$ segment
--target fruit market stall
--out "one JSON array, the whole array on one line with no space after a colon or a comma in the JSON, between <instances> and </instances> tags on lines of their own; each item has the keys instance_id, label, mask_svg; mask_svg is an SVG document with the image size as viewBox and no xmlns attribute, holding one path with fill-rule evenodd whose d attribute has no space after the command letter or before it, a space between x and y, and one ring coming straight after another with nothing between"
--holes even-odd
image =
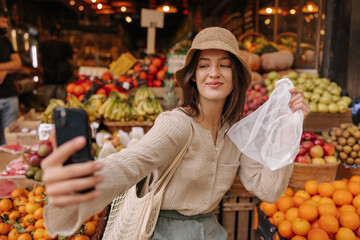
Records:
<instances>
[{"instance_id":1,"label":"fruit market stall","mask_svg":"<svg viewBox=\"0 0 360 240\"><path fill-rule=\"evenodd\" d=\"M15 177L10 175L3 176L2 180L11 179L16 184L16 188L33 188L41 185L41 169L38 164L49 151L50 146L48 141L44 140L53 126L53 108L60 106L84 109L88 115L92 133L91 149L94 159L101 157L101 150L105 144L111 144L117 152L134 143L146 133L152 126L154 121L159 114L181 104L181 90L167 71L166 58L162 56L147 56L144 60L133 59L127 54L115 61L130 61L126 68L121 67L114 62L111 66L109 71L103 71L100 76L92 76L84 74L79 75L77 80L68 84L66 89L68 94L66 101L53 98L43 112L31 112L19 118L17 122L6 130L7 141L11 144L18 144L27 148L14 155L10 155L10 159L0 170L11 169L12 165L7 165L14 159L18 159L25 164L24 170L20 165L21 174ZM260 73L254 72L254 79L246 94L246 103L243 111L245 117L255 111L265 103L274 88L275 82L281 78L289 78L297 88L302 89L311 107L311 113L304 123L304 129L299 153L295 160L294 170L289 185L295 192L303 187L304 183L311 179L315 180L320 183L336 181L339 177L338 169L346 166L342 163L353 161L352 170L358 161L357 150L359 137L355 127L348 124L352 122L350 113L351 99L342 95L342 89L334 83L315 74L297 72L287 68L273 68L283 70L264 72L264 67L259 67L259 63L253 63L252 68ZM253 221L257 218L253 207L258 207L260 200L248 192L237 178L217 209L216 213L220 222L228 232L230 239L235 239L239 236L245 236L249 239L257 239L257 232L248 230L253 226ZM256 57L250 55L246 59L251 63L253 57L258 62ZM357 172L351 172L348 179ZM95 232L101 234L101 229ZM0 152L1 155L9 154Z\"/></svg>"}]
</instances>

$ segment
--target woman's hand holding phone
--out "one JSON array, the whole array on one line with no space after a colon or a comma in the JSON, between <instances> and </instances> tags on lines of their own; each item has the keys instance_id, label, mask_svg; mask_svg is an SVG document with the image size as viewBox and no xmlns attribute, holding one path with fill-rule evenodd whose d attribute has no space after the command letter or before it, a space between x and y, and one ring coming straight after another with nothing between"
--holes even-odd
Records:
<instances>
[{"instance_id":1,"label":"woman's hand holding phone","mask_svg":"<svg viewBox=\"0 0 360 240\"><path fill-rule=\"evenodd\" d=\"M103 165L102 163L94 161L89 161L82 163L76 163L67 165L63 165L68 159L68 158L86 145L86 141L85 137L77 137L71 140L70 140L58 147L56 143L55 131L53 131L51 135L51 140L53 144L54 151L40 163L43 170L43 180L46 189L48 201L55 206L64 206L89 201L101 195L101 191L95 190L86 193L78 194L78 192L94 187L103 181L103 175L96 175L96 173L102 169Z\"/></svg>"}]
</instances>

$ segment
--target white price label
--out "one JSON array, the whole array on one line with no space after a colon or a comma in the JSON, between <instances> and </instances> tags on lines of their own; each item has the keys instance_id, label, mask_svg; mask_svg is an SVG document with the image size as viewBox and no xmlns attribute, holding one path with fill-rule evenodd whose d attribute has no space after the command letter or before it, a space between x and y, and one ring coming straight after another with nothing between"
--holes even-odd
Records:
<instances>
[{"instance_id":1,"label":"white price label","mask_svg":"<svg viewBox=\"0 0 360 240\"><path fill-rule=\"evenodd\" d=\"M38 132L39 140L41 141L48 140L50 136L50 133L53 128L55 128L55 124L47 124L43 123L39 125Z\"/></svg>"},{"instance_id":2,"label":"white price label","mask_svg":"<svg viewBox=\"0 0 360 240\"><path fill-rule=\"evenodd\" d=\"M180 68L185 64L186 55L184 54L168 54L167 59L168 73L173 74Z\"/></svg>"}]
</instances>

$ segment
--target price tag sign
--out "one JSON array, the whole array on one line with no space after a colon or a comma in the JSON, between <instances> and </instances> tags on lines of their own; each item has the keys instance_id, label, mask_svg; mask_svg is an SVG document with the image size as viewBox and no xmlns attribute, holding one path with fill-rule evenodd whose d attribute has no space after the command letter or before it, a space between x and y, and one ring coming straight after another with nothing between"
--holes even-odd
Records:
<instances>
[{"instance_id":1,"label":"price tag sign","mask_svg":"<svg viewBox=\"0 0 360 240\"><path fill-rule=\"evenodd\" d=\"M167 56L167 60L168 72L169 74L173 74L180 68L185 64L185 60L186 56L185 54L168 54Z\"/></svg>"},{"instance_id":2,"label":"price tag sign","mask_svg":"<svg viewBox=\"0 0 360 240\"><path fill-rule=\"evenodd\" d=\"M39 125L38 132L39 140L41 141L48 140L50 136L50 132L54 127L55 129L55 124L45 124L43 123Z\"/></svg>"}]
</instances>

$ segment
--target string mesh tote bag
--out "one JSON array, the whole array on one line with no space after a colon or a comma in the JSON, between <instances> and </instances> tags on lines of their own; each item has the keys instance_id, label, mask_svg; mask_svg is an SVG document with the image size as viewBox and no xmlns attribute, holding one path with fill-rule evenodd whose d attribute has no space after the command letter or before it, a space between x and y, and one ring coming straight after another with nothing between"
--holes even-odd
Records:
<instances>
[{"instance_id":1,"label":"string mesh tote bag","mask_svg":"<svg viewBox=\"0 0 360 240\"><path fill-rule=\"evenodd\" d=\"M293 113L288 105L291 98L291 94L288 89L294 88L293 83L288 79L284 78L276 82L274 90L266 102L254 112L233 125L228 131L228 135L242 153L255 160L272 170L277 170L293 162L299 150L301 136L303 129L303 112L299 110Z\"/></svg>"},{"instance_id":2,"label":"string mesh tote bag","mask_svg":"<svg viewBox=\"0 0 360 240\"><path fill-rule=\"evenodd\" d=\"M115 198L112 203L110 212L103 237L104 240L131 240L142 239L140 240L150 239L155 228L160 210L165 189L170 180L181 161L191 142L193 133L192 127L191 126L190 136L184 148L181 150L150 191L139 197L137 193L141 187L137 184L132 187L125 193ZM150 174L149 176L147 176L142 189L147 189L149 185Z\"/></svg>"}]
</instances>

